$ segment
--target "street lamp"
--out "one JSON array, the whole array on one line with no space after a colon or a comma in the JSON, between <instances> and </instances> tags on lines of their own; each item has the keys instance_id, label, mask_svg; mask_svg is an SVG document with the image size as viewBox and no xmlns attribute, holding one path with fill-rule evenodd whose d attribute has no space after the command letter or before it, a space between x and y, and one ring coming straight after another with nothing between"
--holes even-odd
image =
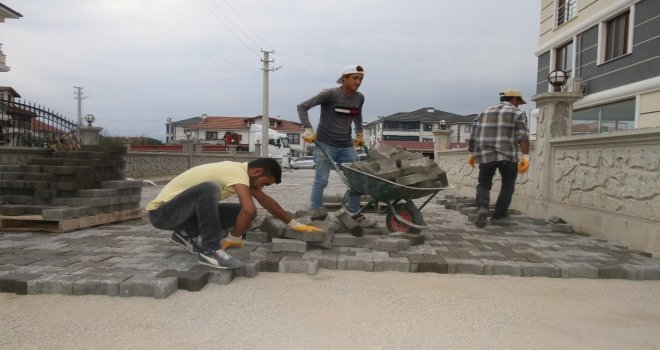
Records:
<instances>
[{"instance_id":1,"label":"street lamp","mask_svg":"<svg viewBox=\"0 0 660 350\"><path fill-rule=\"evenodd\" d=\"M554 87L554 92L560 92L563 85L565 85L568 79L568 72L565 71L560 69L556 69L549 73L548 79L549 83Z\"/></svg>"},{"instance_id":2,"label":"street lamp","mask_svg":"<svg viewBox=\"0 0 660 350\"><path fill-rule=\"evenodd\" d=\"M446 130L447 128L447 124L446 120L440 120L439 125L440 123L440 129L442 130Z\"/></svg>"},{"instance_id":3,"label":"street lamp","mask_svg":"<svg viewBox=\"0 0 660 350\"><path fill-rule=\"evenodd\" d=\"M92 124L95 120L95 116L92 114L87 114L85 117L86 122L87 120L88 126L88 127L92 127Z\"/></svg>"},{"instance_id":4,"label":"street lamp","mask_svg":"<svg viewBox=\"0 0 660 350\"><path fill-rule=\"evenodd\" d=\"M184 132L187 139L190 139L192 135L192 131L188 129L187 128Z\"/></svg>"}]
</instances>

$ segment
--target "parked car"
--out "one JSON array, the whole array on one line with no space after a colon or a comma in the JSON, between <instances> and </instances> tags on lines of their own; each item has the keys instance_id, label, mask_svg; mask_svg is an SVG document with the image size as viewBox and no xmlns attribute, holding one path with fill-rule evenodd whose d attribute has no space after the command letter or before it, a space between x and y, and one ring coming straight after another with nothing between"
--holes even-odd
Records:
<instances>
[{"instance_id":1,"label":"parked car","mask_svg":"<svg viewBox=\"0 0 660 350\"><path fill-rule=\"evenodd\" d=\"M313 169L315 166L314 157L312 156L302 156L304 157L299 157L292 160L290 165L292 169Z\"/></svg>"}]
</instances>

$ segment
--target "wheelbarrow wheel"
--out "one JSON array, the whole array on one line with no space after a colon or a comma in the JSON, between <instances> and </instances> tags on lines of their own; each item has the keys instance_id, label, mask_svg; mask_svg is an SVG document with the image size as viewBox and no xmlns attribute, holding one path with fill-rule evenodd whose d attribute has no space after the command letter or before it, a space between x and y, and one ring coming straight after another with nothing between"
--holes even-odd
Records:
<instances>
[{"instance_id":1,"label":"wheelbarrow wheel","mask_svg":"<svg viewBox=\"0 0 660 350\"><path fill-rule=\"evenodd\" d=\"M394 209L397 214L404 219L416 225L424 225L423 218L421 212L417 209L413 203L405 202L407 203L402 203L396 204ZM392 211L388 211L386 218L386 225L389 231L389 232L404 233L421 233L420 229L412 227L400 221L393 215Z\"/></svg>"}]
</instances>

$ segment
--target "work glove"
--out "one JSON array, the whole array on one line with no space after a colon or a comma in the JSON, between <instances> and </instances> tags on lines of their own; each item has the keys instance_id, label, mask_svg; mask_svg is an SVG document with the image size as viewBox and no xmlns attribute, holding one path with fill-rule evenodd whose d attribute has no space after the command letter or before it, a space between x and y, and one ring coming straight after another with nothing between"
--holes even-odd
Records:
<instances>
[{"instance_id":1,"label":"work glove","mask_svg":"<svg viewBox=\"0 0 660 350\"><path fill-rule=\"evenodd\" d=\"M228 235L221 241L221 250L226 250L230 248L242 248L244 244L244 242L241 237L235 237L230 234L226 234Z\"/></svg>"},{"instance_id":2,"label":"work glove","mask_svg":"<svg viewBox=\"0 0 660 350\"><path fill-rule=\"evenodd\" d=\"M288 224L288 226L292 228L295 231L301 232L306 231L318 232L322 232L322 230L321 229L311 225L304 225L298 222L294 219L292 219Z\"/></svg>"},{"instance_id":3,"label":"work glove","mask_svg":"<svg viewBox=\"0 0 660 350\"><path fill-rule=\"evenodd\" d=\"M364 141L363 134L361 133L357 134L356 133L356 137L354 141L353 142L355 147L359 147L364 145Z\"/></svg>"},{"instance_id":4,"label":"work glove","mask_svg":"<svg viewBox=\"0 0 660 350\"><path fill-rule=\"evenodd\" d=\"M306 128L303 134L302 135L303 140L308 143L313 143L316 139L316 135L313 129L311 128Z\"/></svg>"},{"instance_id":5,"label":"work glove","mask_svg":"<svg viewBox=\"0 0 660 350\"><path fill-rule=\"evenodd\" d=\"M523 174L528 171L529 165L529 155L527 154L523 154L522 158L519 163L518 168L518 173Z\"/></svg>"},{"instance_id":6,"label":"work glove","mask_svg":"<svg viewBox=\"0 0 660 350\"><path fill-rule=\"evenodd\" d=\"M468 158L467 159L467 164L469 164L473 169L475 166L476 158L474 154L469 154Z\"/></svg>"}]
</instances>

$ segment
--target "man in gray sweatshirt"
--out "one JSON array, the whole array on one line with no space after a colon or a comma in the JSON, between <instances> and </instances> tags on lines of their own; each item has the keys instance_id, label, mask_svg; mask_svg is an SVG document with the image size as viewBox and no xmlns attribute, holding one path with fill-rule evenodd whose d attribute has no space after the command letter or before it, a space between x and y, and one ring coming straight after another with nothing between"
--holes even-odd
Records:
<instances>
[{"instance_id":1,"label":"man in gray sweatshirt","mask_svg":"<svg viewBox=\"0 0 660 350\"><path fill-rule=\"evenodd\" d=\"M361 84L364 77L364 68L358 65L349 65L343 68L340 78L336 82L342 86L323 90L315 96L299 104L297 110L301 122L305 128L303 138L306 142L311 143L317 140L332 159L328 160L318 147L314 149L315 165L315 176L312 188L310 217L315 218L321 218L327 214L323 204L323 192L328 183L329 174L333 167L331 161L339 163L349 163L357 160L356 146L362 146L364 143L362 125L362 107L364 103L364 95L357 91ZM308 111L317 105L321 106L319 125L315 134L309 119ZM360 209L360 194L350 196L346 208L353 213ZM372 227L377 224L361 215L355 218L362 227ZM354 125L356 136L355 140L352 139L352 123Z\"/></svg>"}]
</instances>

